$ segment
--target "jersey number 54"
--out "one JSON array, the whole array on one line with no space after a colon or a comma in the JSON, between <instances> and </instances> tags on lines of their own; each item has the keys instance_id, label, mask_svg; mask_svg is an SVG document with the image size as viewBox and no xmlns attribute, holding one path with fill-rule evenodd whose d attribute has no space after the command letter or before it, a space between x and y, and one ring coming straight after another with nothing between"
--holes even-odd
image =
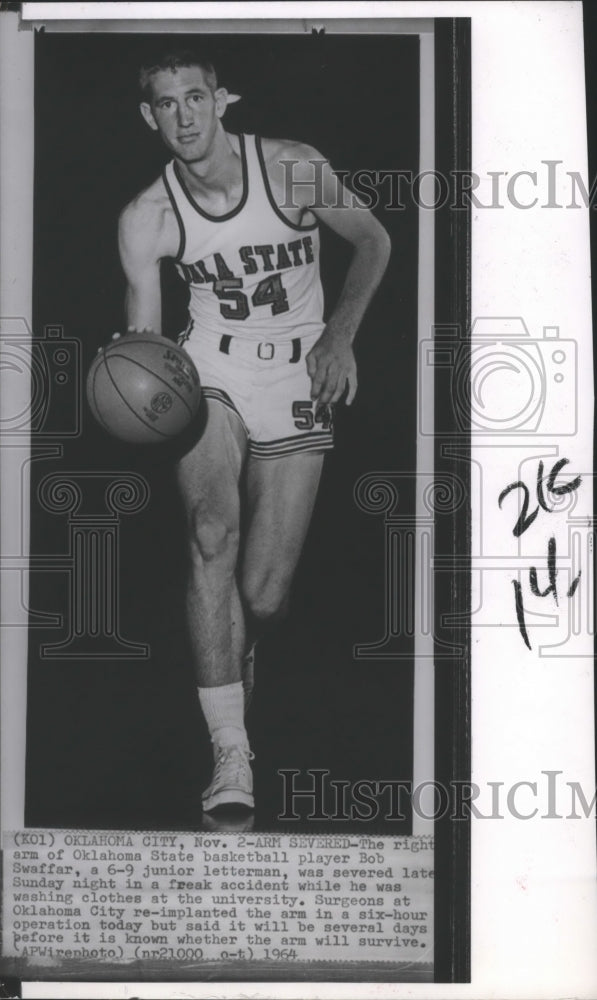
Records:
<instances>
[{"instance_id":1,"label":"jersey number 54","mask_svg":"<svg viewBox=\"0 0 597 1000\"><path fill-rule=\"evenodd\" d=\"M243 280L240 276L215 280L213 286L215 293L221 301L220 310L221 314L225 319L236 320L246 320L250 314L249 300L243 290ZM261 279L251 296L251 302L254 307L261 306L271 306L271 315L277 315L289 310L288 298L282 282L281 274L277 273Z\"/></svg>"}]
</instances>

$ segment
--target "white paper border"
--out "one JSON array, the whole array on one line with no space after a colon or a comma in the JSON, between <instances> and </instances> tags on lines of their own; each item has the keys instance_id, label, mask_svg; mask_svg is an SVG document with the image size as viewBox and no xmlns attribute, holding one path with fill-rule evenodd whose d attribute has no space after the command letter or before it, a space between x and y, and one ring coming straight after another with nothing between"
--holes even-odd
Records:
<instances>
[{"instance_id":1,"label":"white paper border","mask_svg":"<svg viewBox=\"0 0 597 1000\"><path fill-rule=\"evenodd\" d=\"M593 820L523 820L473 821L473 890L472 985L357 985L358 996L427 997L594 997L597 980L597 892ZM579 2L471 3L367 4L367 17L455 16L472 18L473 122L473 171L536 169L544 158L560 159L587 179L584 74L582 55L582 9ZM473 780L536 780L543 769L554 768L590 791L594 786L593 664L589 658L521 664L520 642L514 631L503 628L473 633ZM591 467L592 391L588 211L521 211L507 205L502 212L473 212L473 315L522 315L535 337L549 323L577 337L585 353L579 372L579 396L583 415L574 455ZM209 985L110 984L111 996L238 997L239 984ZM244 997L355 997L355 985L253 984L241 987ZM242 17L281 16L281 5L201 4L201 17ZM106 995L106 985L62 987L35 983L23 996ZM365 16L362 4L310 4L308 18ZM173 16L172 5L152 4L144 16ZM305 16L304 5L284 4L284 17Z\"/></svg>"}]
</instances>

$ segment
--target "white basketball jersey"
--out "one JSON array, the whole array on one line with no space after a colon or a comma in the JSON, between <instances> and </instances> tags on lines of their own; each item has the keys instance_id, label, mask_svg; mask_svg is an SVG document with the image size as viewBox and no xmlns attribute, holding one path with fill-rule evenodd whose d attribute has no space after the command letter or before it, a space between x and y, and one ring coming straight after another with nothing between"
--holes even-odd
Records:
<instances>
[{"instance_id":1,"label":"white basketball jersey","mask_svg":"<svg viewBox=\"0 0 597 1000\"><path fill-rule=\"evenodd\" d=\"M220 335L226 334L257 340L291 339L321 332L323 328L323 295L319 271L319 232L317 224L299 225L291 223L278 207L271 191L259 138L251 135L239 135L243 175L243 191L239 204L225 215L213 217L198 205L188 188L176 161L169 162L164 171L164 182L179 224L181 241L176 261L177 270L189 287L189 334L201 336L202 332Z\"/></svg>"}]
</instances>

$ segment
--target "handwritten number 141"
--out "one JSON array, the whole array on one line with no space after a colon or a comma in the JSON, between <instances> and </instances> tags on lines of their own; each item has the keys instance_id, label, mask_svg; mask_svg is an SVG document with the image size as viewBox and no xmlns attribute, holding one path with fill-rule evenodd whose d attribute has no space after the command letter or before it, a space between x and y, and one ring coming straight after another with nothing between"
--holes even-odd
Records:
<instances>
[{"instance_id":1,"label":"handwritten number 141","mask_svg":"<svg viewBox=\"0 0 597 1000\"><path fill-rule=\"evenodd\" d=\"M531 494L526 484L519 480L508 485L499 495L498 505L501 510L504 499L514 490L521 490L523 495L522 509L513 529L513 535L518 538L532 525L541 509L550 514L556 509L548 503L545 495L559 497L576 491L581 483L581 477L577 476L571 481L557 486L556 482L557 476L569 460L564 458L554 464L548 476L544 488L544 464L539 460L536 481L536 491L537 507L529 513ZM548 586L542 590L539 586L536 567L531 567L529 573L530 589L534 596L543 597L552 594L557 607L559 605L557 587L557 556L555 535L548 540L547 564ZM519 581L513 580L515 599L515 607L520 633L527 647L531 647L526 627L522 588ZM570 598L574 595L580 580L580 571L568 589L566 597Z\"/></svg>"}]
</instances>

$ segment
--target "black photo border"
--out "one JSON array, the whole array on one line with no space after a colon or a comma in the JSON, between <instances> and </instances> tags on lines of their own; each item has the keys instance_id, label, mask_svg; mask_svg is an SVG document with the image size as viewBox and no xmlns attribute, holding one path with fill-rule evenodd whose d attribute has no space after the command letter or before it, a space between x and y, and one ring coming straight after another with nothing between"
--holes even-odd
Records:
<instances>
[{"instance_id":1,"label":"black photo border","mask_svg":"<svg viewBox=\"0 0 597 1000\"><path fill-rule=\"evenodd\" d=\"M471 782L471 709L470 588L471 576L470 417L462 434L462 418L457 426L450 388L435 380L435 468L447 468L463 482L468 500L449 515L437 519L435 534L435 555L450 555L455 573L435 573L434 582L436 636L443 632L442 618L448 606L458 623L451 626L451 639L464 650L464 656L437 661L435 680L436 718L435 781L448 791L449 809L435 824L435 982L470 982L470 909L471 903L470 814L454 820L456 784ZM436 70L436 170L446 178L471 170L471 27L469 19L435 19ZM471 214L469 201L456 211L448 205L436 211L436 265L435 304L436 323L456 327L462 332L465 352L471 323ZM458 459L451 455L443 437L458 434Z\"/></svg>"}]
</instances>

